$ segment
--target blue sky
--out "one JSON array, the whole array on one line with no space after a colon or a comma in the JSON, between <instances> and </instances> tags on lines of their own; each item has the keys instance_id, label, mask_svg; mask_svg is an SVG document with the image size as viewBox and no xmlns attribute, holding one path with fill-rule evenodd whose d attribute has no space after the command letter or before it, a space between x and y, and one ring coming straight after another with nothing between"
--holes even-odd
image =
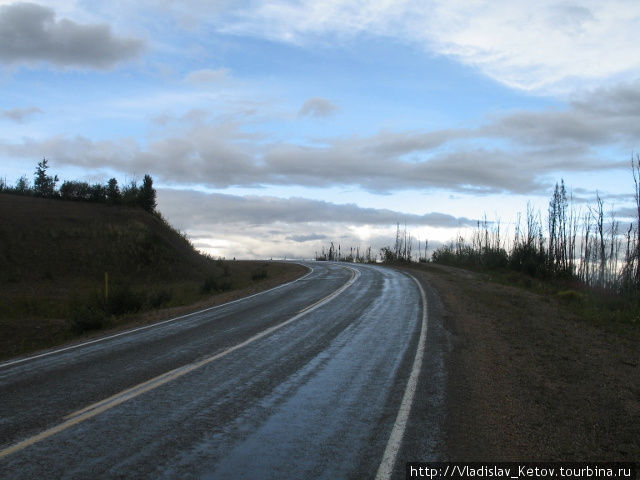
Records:
<instances>
[{"instance_id":1,"label":"blue sky","mask_svg":"<svg viewBox=\"0 0 640 480\"><path fill-rule=\"evenodd\" d=\"M331 241L344 245L379 248L392 242L397 222L406 223L415 237L437 244L455 236L485 214L509 226L530 202L544 211L555 182L563 177L582 207L599 192L609 207L623 212L632 200L631 155L638 150L640 127L640 48L636 37L640 19L640 4L634 1L540 1L533 10L527 1L422 1L366 2L341 0L250 2L188 0L86 2L73 0L27 3L0 0L0 174L13 184L21 175L31 176L37 162L45 156L59 177L103 181L114 175L122 184L150 172L156 183L160 211L203 250L216 256L245 258L309 256Z\"/></svg>"}]
</instances>

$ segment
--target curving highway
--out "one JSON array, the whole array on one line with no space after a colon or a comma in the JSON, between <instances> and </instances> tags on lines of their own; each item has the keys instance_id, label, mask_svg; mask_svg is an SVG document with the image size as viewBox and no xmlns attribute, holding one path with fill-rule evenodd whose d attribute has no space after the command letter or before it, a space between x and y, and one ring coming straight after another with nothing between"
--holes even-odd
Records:
<instances>
[{"instance_id":1,"label":"curving highway","mask_svg":"<svg viewBox=\"0 0 640 480\"><path fill-rule=\"evenodd\" d=\"M375 266L309 262L310 273L296 281L247 298L151 326L0 364L0 473L3 478L188 478L211 479L389 478L395 465L396 476L403 472L398 455L421 366L427 329L424 293L413 278L398 271Z\"/></svg>"}]
</instances>

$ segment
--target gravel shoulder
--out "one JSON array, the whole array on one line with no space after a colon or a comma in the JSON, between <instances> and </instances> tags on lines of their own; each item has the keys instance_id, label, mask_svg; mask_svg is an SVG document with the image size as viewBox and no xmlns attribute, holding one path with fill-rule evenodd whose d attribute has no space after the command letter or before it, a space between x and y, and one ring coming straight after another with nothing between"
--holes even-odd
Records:
<instances>
[{"instance_id":1,"label":"gravel shoulder","mask_svg":"<svg viewBox=\"0 0 640 480\"><path fill-rule=\"evenodd\" d=\"M411 271L424 285L433 287L438 294L444 328L449 332L449 351L446 355L446 409L443 434L447 461L638 461L640 457L640 341L589 324L577 317L557 298L491 282L485 275L439 265L429 265Z\"/></svg>"}]
</instances>

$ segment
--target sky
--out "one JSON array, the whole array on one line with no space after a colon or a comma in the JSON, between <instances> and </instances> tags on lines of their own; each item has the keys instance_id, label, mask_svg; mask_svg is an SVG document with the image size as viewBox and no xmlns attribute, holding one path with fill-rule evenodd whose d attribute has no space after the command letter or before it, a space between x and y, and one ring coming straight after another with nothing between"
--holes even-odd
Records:
<instances>
[{"instance_id":1,"label":"sky","mask_svg":"<svg viewBox=\"0 0 640 480\"><path fill-rule=\"evenodd\" d=\"M484 216L503 225L506 237L514 232L517 215L530 204L544 213L556 182L563 178L577 206L585 211L598 193L619 221L626 222L634 196L630 160L640 149L640 4L637 0L555 1L484 0L276 1L181 0L16 2L0 0L0 176L13 185L22 174L32 178L37 162L47 157L51 172L62 178L101 183L114 176L122 185L150 173L158 193L158 209L171 224L187 234L198 249L219 258L306 258L333 242L342 246L378 249L393 243L398 222L415 238L434 247L465 232Z\"/></svg>"}]
</instances>

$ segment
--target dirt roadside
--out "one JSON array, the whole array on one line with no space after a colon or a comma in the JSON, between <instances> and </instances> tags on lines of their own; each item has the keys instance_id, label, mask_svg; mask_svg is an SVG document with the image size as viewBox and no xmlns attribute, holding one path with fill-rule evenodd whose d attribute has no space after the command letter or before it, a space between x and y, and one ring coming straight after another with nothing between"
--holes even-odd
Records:
<instances>
[{"instance_id":1,"label":"dirt roadside","mask_svg":"<svg viewBox=\"0 0 640 480\"><path fill-rule=\"evenodd\" d=\"M484 275L444 266L430 265L423 269L409 272L438 292L444 309L443 322L450 335L451 349L447 356L447 387L445 431L446 460L458 461L640 461L640 341L602 330L575 317L558 299L491 282Z\"/></svg>"}]
</instances>

